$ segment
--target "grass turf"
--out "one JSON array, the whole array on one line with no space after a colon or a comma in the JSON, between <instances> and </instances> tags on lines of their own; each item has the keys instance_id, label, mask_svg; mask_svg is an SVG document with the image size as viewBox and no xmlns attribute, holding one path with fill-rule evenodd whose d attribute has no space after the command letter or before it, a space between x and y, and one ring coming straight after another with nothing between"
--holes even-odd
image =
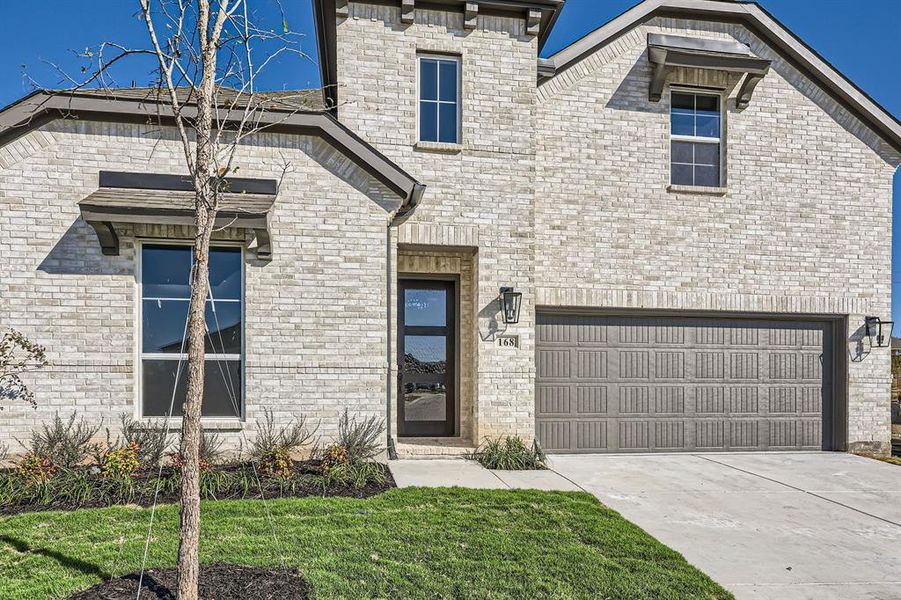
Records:
<instances>
[{"instance_id":1,"label":"grass turf","mask_svg":"<svg viewBox=\"0 0 901 600\"><path fill-rule=\"evenodd\" d=\"M202 507L201 560L266 566L282 564L282 554L287 565L300 568L319 598L512 598L721 599L733 597L674 552L587 494L528 491L406 488L394 490L367 500L340 498L306 498L267 501L279 543L275 542L262 501L208 501ZM134 507L115 507L67 512L30 513L0 518L0 599L63 598L107 578L139 570L150 510ZM157 509L148 567L173 566L177 546L178 509L170 504Z\"/></svg>"}]
</instances>

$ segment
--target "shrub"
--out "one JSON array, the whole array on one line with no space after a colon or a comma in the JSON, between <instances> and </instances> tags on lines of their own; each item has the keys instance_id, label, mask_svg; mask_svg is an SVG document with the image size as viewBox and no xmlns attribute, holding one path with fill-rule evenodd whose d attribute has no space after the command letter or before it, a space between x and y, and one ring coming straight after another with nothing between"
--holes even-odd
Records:
<instances>
[{"instance_id":1,"label":"shrub","mask_svg":"<svg viewBox=\"0 0 901 600\"><path fill-rule=\"evenodd\" d=\"M208 470L213 466L221 463L223 453L221 449L223 442L220 435L217 433L204 430L202 431L199 450L200 463L203 470Z\"/></svg>"},{"instance_id":2,"label":"shrub","mask_svg":"<svg viewBox=\"0 0 901 600\"><path fill-rule=\"evenodd\" d=\"M326 475L336 467L349 465L351 461L349 453L346 447L340 444L333 444L325 449L323 453L322 464L322 471Z\"/></svg>"},{"instance_id":3,"label":"shrub","mask_svg":"<svg viewBox=\"0 0 901 600\"><path fill-rule=\"evenodd\" d=\"M74 467L83 462L91 454L91 441L94 436L101 428L101 424L90 425L82 417L76 424L76 417L74 412L65 423L56 412L51 423L45 423L32 432L30 443L30 453L38 457L48 459L53 465L68 469Z\"/></svg>"},{"instance_id":4,"label":"shrub","mask_svg":"<svg viewBox=\"0 0 901 600\"><path fill-rule=\"evenodd\" d=\"M335 485L353 487L359 489L364 487L370 483L380 485L385 483L387 479L382 465L370 462L359 462L355 463L347 463L337 464L324 473L324 480L327 485Z\"/></svg>"},{"instance_id":5,"label":"shrub","mask_svg":"<svg viewBox=\"0 0 901 600\"><path fill-rule=\"evenodd\" d=\"M102 472L105 477L131 478L137 475L140 467L139 458L139 448L136 442L131 442L130 444L113 449L106 453L102 467Z\"/></svg>"},{"instance_id":6,"label":"shrub","mask_svg":"<svg viewBox=\"0 0 901 600\"><path fill-rule=\"evenodd\" d=\"M293 473L293 460L289 451L283 447L276 447L265 453L259 461L260 468L263 473L270 476L281 477L290 477Z\"/></svg>"},{"instance_id":7,"label":"shrub","mask_svg":"<svg viewBox=\"0 0 901 600\"><path fill-rule=\"evenodd\" d=\"M292 454L308 443L314 437L317 428L308 429L306 423L306 417L295 418L289 423L280 427L276 426L273 411L265 409L263 419L257 419L257 434L250 447L250 458L259 464L264 473L275 476L286 477L292 473L293 469Z\"/></svg>"},{"instance_id":8,"label":"shrub","mask_svg":"<svg viewBox=\"0 0 901 600\"><path fill-rule=\"evenodd\" d=\"M544 455L535 443L530 449L521 438L514 436L509 436L505 438L486 439L472 457L485 467L489 469L506 470L540 470L546 468Z\"/></svg>"},{"instance_id":9,"label":"shrub","mask_svg":"<svg viewBox=\"0 0 901 600\"><path fill-rule=\"evenodd\" d=\"M57 467L49 458L32 453L25 456L17 465L16 470L19 477L28 485L43 484L49 481L57 473Z\"/></svg>"},{"instance_id":10,"label":"shrub","mask_svg":"<svg viewBox=\"0 0 901 600\"><path fill-rule=\"evenodd\" d=\"M385 430L384 421L373 416L358 422L357 418L350 418L347 408L339 420L337 444L345 448L350 462L355 463L370 460L378 454L382 446L380 439Z\"/></svg>"},{"instance_id":11,"label":"shrub","mask_svg":"<svg viewBox=\"0 0 901 600\"><path fill-rule=\"evenodd\" d=\"M169 447L166 431L162 428L149 428L139 421L124 413L121 417L121 428L125 446L137 445L137 459L142 469L159 467Z\"/></svg>"}]
</instances>

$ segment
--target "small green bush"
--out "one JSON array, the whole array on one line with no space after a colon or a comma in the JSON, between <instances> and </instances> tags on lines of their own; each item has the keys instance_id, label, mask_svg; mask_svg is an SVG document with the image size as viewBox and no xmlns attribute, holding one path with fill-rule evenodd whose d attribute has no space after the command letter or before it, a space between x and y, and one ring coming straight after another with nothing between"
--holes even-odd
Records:
<instances>
[{"instance_id":1,"label":"small green bush","mask_svg":"<svg viewBox=\"0 0 901 600\"><path fill-rule=\"evenodd\" d=\"M271 476L288 477L293 472L293 460L292 455L310 442L319 426L308 429L305 415L295 419L283 426L276 426L273 412L265 408L263 418L256 421L257 434L250 446L250 458L259 464L262 471Z\"/></svg>"},{"instance_id":2,"label":"small green bush","mask_svg":"<svg viewBox=\"0 0 901 600\"><path fill-rule=\"evenodd\" d=\"M361 420L350 417L346 408L339 420L337 444L345 448L351 463L355 463L367 461L375 457L380 451L382 447L381 437L385 430L384 421L374 416Z\"/></svg>"},{"instance_id":3,"label":"small green bush","mask_svg":"<svg viewBox=\"0 0 901 600\"><path fill-rule=\"evenodd\" d=\"M335 485L351 487L359 489L364 487L370 483L382 485L387 480L383 466L377 463L359 462L357 463L351 463L337 464L324 473L324 480L327 485Z\"/></svg>"},{"instance_id":4,"label":"small green bush","mask_svg":"<svg viewBox=\"0 0 901 600\"><path fill-rule=\"evenodd\" d=\"M105 477L120 478L132 478L138 475L140 467L139 458L139 447L135 441L127 445L113 449L106 453L102 466L101 471Z\"/></svg>"},{"instance_id":5,"label":"small green bush","mask_svg":"<svg viewBox=\"0 0 901 600\"><path fill-rule=\"evenodd\" d=\"M54 466L70 469L82 463L90 456L92 448L91 443L92 439L100 429L103 424L91 425L81 417L76 424L76 416L74 412L66 422L56 413L51 423L43 423L40 428L33 430L29 445L23 444L34 456L49 460Z\"/></svg>"},{"instance_id":6,"label":"small green bush","mask_svg":"<svg viewBox=\"0 0 901 600\"><path fill-rule=\"evenodd\" d=\"M137 445L137 458L141 469L153 469L158 468L169 448L169 443L165 429L158 427L150 427L124 413L121 417L121 427L122 437L124 441L123 446Z\"/></svg>"},{"instance_id":7,"label":"small green bush","mask_svg":"<svg viewBox=\"0 0 901 600\"><path fill-rule=\"evenodd\" d=\"M44 484L55 476L57 469L56 465L47 457L32 453L23 457L16 467L16 472L26 485L35 485Z\"/></svg>"},{"instance_id":8,"label":"small green bush","mask_svg":"<svg viewBox=\"0 0 901 600\"><path fill-rule=\"evenodd\" d=\"M486 439L474 454L472 458L488 469L503 470L541 470L546 469L545 456L534 442L531 448L520 438L516 436L509 436L504 438L492 439Z\"/></svg>"},{"instance_id":9,"label":"small green bush","mask_svg":"<svg viewBox=\"0 0 901 600\"><path fill-rule=\"evenodd\" d=\"M329 446L323 451L322 462L322 468L323 474L327 476L332 470L338 467L350 465L351 463L350 455L347 448L340 444L334 444Z\"/></svg>"}]
</instances>

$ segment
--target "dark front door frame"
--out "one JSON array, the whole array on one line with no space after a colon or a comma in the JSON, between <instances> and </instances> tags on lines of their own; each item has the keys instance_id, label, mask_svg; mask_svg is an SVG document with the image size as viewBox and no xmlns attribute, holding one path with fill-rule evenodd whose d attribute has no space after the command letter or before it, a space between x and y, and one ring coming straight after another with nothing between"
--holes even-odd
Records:
<instances>
[{"instance_id":1,"label":"dark front door frame","mask_svg":"<svg viewBox=\"0 0 901 600\"><path fill-rule=\"evenodd\" d=\"M458 309L457 305L459 284L458 278L451 276L401 274L398 278L397 346L398 352L397 409L397 429L399 437L452 437L457 435L458 421L457 379L458 369L458 361L457 350L459 331ZM406 334L415 335L444 335L446 340L446 373L445 377L446 397L446 417L444 421L405 421L404 386L405 338ZM438 289L447 291L446 327L407 326L404 321L405 313L404 308L405 290L410 289Z\"/></svg>"}]
</instances>

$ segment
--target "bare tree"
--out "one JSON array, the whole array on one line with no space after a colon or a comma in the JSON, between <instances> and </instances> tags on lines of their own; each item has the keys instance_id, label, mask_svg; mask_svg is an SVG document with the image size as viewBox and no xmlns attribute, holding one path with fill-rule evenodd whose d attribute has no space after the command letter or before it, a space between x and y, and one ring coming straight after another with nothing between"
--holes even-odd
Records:
<instances>
[{"instance_id":1,"label":"bare tree","mask_svg":"<svg viewBox=\"0 0 901 600\"><path fill-rule=\"evenodd\" d=\"M290 33L279 0L268 0L268 4L277 8L281 21L276 28L256 25L249 5L253 0L137 0L141 19L149 36L149 48L137 49L110 42L79 54L94 64L87 79L77 82L69 76L64 77L75 89L98 86L114 96L111 68L128 56L141 54L156 57L153 92L160 103L160 123L174 124L195 193L193 260L190 301L186 328L187 376L178 462L181 467L180 509L181 513L177 592L179 600L197 600L198 596L200 525L200 477L199 452L202 434L200 419L204 391L205 339L208 333L205 318L205 304L209 294L209 250L222 194L228 191L228 176L237 170L236 153L243 141L302 109L304 95L257 93L254 81L268 65L284 53L301 54L294 34ZM274 112L279 116L263 119L264 114Z\"/></svg>"}]
</instances>

